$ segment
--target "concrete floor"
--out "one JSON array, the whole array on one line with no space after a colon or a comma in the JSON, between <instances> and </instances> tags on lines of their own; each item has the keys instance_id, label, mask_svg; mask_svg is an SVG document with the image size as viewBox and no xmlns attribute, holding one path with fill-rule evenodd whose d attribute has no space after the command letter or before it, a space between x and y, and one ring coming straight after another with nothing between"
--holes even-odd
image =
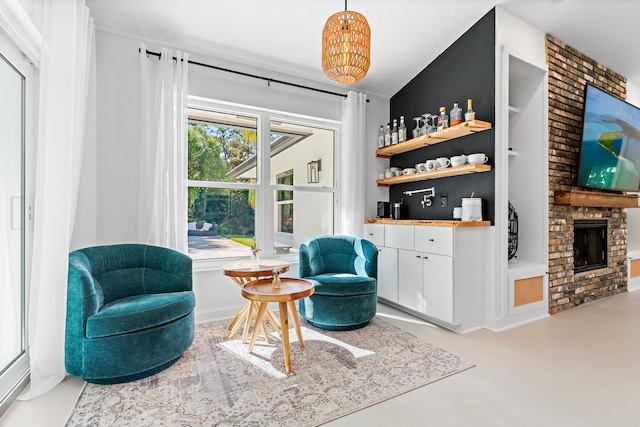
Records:
<instances>
[{"instance_id":1,"label":"concrete floor","mask_svg":"<svg viewBox=\"0 0 640 427\"><path fill-rule=\"evenodd\" d=\"M384 305L379 305L379 317L409 332L476 364L474 368L326 424L331 427L376 426L507 426L511 427L540 426L599 426L615 427L640 425L640 363L635 363L640 357L640 292L623 294L587 304L533 323L499 333L481 330L463 336L429 324ZM84 382L69 376L64 382L47 394L29 402L15 402L0 419L0 427L29 426L55 427L64 425Z\"/></svg>"}]
</instances>

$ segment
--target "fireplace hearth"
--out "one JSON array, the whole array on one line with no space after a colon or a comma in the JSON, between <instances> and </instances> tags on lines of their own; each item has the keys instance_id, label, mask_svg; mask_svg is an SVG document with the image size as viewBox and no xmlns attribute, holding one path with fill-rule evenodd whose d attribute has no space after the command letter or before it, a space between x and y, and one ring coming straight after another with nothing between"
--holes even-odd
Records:
<instances>
[{"instance_id":1,"label":"fireplace hearth","mask_svg":"<svg viewBox=\"0 0 640 427\"><path fill-rule=\"evenodd\" d=\"M574 243L573 247L574 255L574 273L578 273L607 267L607 220L574 220Z\"/></svg>"}]
</instances>

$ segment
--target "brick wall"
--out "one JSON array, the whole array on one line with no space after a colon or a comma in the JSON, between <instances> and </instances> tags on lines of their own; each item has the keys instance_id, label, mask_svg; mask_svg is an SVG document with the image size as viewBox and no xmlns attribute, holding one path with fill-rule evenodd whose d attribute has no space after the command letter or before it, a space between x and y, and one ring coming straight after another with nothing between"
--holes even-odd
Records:
<instances>
[{"instance_id":1,"label":"brick wall","mask_svg":"<svg viewBox=\"0 0 640 427\"><path fill-rule=\"evenodd\" d=\"M626 236L626 210L615 208L591 208L555 205L553 196L555 191L577 189L575 183L577 179L585 85L589 83L621 99L626 99L626 79L551 36L546 35L547 62L549 69L549 269L549 309L551 314L594 300L627 291L626 255L627 251ZM579 219L606 219L608 223L608 267L578 274L573 274L573 221Z\"/></svg>"}]
</instances>

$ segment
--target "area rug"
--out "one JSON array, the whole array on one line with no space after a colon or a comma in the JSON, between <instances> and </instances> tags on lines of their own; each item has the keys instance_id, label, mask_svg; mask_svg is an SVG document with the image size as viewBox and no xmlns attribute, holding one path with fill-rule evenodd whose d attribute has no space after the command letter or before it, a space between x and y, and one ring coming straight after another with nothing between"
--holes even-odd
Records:
<instances>
[{"instance_id":1,"label":"area rug","mask_svg":"<svg viewBox=\"0 0 640 427\"><path fill-rule=\"evenodd\" d=\"M261 339L257 340L253 355L247 353L248 346L239 340L227 340L229 321L197 324L194 343L178 362L164 371L145 379L118 385L86 385L66 425L87 427L142 426L258 426L299 427L319 425L462 371L474 366L458 357L375 317L366 328L350 331L328 331L317 329L301 321L305 346L300 349L294 329L290 333L292 374L285 373L282 343L274 332L269 343Z\"/></svg>"}]
</instances>

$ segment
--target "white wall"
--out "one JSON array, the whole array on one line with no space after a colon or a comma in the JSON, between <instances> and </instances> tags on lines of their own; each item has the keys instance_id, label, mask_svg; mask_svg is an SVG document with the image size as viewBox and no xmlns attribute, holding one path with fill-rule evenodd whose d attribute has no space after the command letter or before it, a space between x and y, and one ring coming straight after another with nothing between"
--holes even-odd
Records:
<instances>
[{"instance_id":1,"label":"white wall","mask_svg":"<svg viewBox=\"0 0 640 427\"><path fill-rule=\"evenodd\" d=\"M75 230L79 233L95 233L96 245L135 242L138 228L138 177L140 129L140 67L141 55L137 52L141 41L120 35L98 30L96 34L97 72L97 143L95 165L91 156L83 165L83 176L89 180L95 175L95 185L81 187L79 203L95 204L95 209L79 209L79 224L95 223L95 230ZM189 72L189 90L192 95L333 120L341 120L343 98L272 83L192 65ZM241 308L244 302L236 285L216 268L194 271L194 288L197 299L196 316L199 321L232 316ZM371 101L367 106L366 201L366 217L375 216L375 201L388 199L387 189L378 189L375 184L377 173L388 161L376 159L374 155L379 124L388 122L390 100L370 95ZM254 69L217 59L189 53L191 60L309 86L346 93L348 87L338 88L281 75L266 70ZM82 218L82 211L97 213L95 218ZM159 51L160 45L147 42L148 50ZM292 276L297 272L297 266L292 265Z\"/></svg>"},{"instance_id":2,"label":"white wall","mask_svg":"<svg viewBox=\"0 0 640 427\"><path fill-rule=\"evenodd\" d=\"M627 209L627 236L628 252L640 252L640 208L633 209ZM630 82L627 82L627 102L640 108L640 87ZM634 257L638 255L634 255Z\"/></svg>"}]
</instances>

